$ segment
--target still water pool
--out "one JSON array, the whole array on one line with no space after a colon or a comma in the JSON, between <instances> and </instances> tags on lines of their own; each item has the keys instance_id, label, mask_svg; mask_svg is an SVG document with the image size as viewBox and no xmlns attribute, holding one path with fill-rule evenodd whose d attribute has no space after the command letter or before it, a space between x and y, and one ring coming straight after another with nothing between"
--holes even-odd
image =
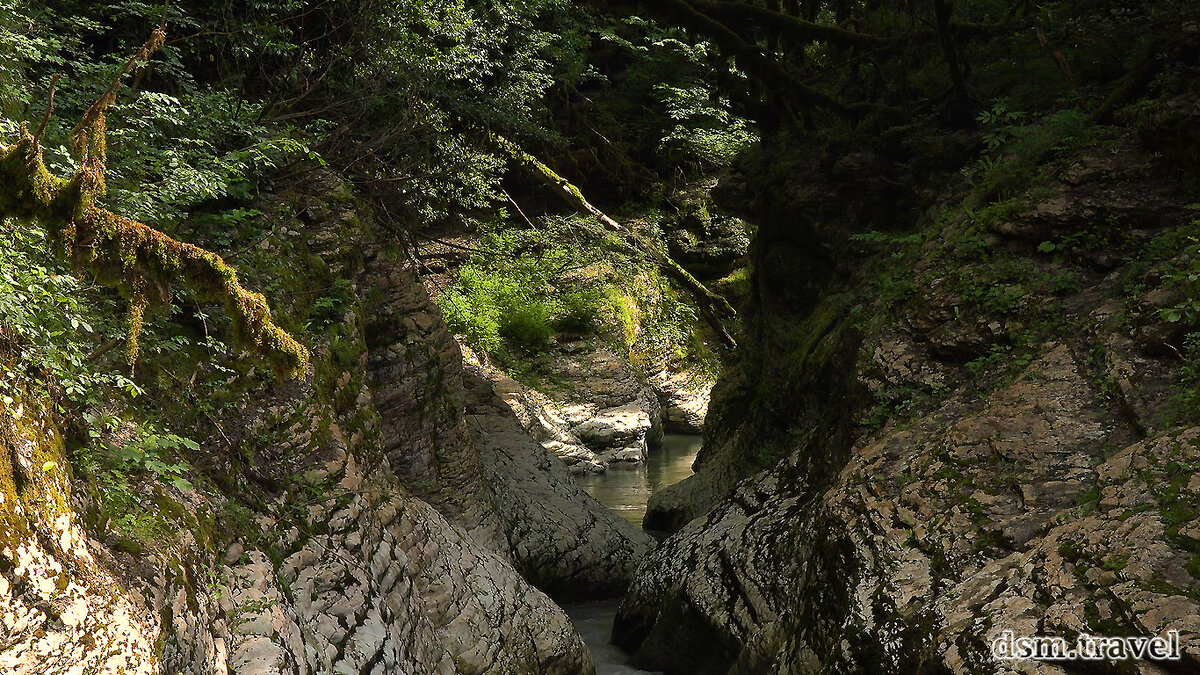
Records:
<instances>
[{"instance_id":1,"label":"still water pool","mask_svg":"<svg viewBox=\"0 0 1200 675\"><path fill-rule=\"evenodd\" d=\"M640 528L649 497L655 492L692 475L691 466L700 448L701 437L669 434L664 438L662 447L649 453L646 464L639 466L611 466L605 474L576 476L578 483L592 496ZM568 605L564 608L591 651L599 675L635 675L648 673L625 665L629 655L609 642L613 623L619 604L618 600Z\"/></svg>"},{"instance_id":2,"label":"still water pool","mask_svg":"<svg viewBox=\"0 0 1200 675\"><path fill-rule=\"evenodd\" d=\"M575 478L585 491L629 521L640 527L650 495L693 474L691 466L701 446L700 436L667 434L660 449L650 451L645 465L611 465L605 474L580 475Z\"/></svg>"}]
</instances>

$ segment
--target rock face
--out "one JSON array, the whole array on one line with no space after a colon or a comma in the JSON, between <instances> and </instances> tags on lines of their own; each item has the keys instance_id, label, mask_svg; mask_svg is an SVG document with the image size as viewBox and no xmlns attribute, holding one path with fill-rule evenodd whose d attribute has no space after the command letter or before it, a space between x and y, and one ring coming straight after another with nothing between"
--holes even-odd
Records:
<instances>
[{"instance_id":1,"label":"rock face","mask_svg":"<svg viewBox=\"0 0 1200 675\"><path fill-rule=\"evenodd\" d=\"M704 427L705 419L707 415L713 383L709 378L684 371L676 372L663 370L650 376L650 384L658 395L663 413L664 430L668 432L687 434L702 434Z\"/></svg>"},{"instance_id":2,"label":"rock face","mask_svg":"<svg viewBox=\"0 0 1200 675\"><path fill-rule=\"evenodd\" d=\"M650 448L661 443L663 431L663 413L658 396L639 369L604 347L585 343L573 343L563 350L546 356L544 365L549 374L543 392L520 384L496 369L480 363L472 356L467 359L477 374L493 383L495 393L509 405L521 426L547 449L562 459L573 473L602 473L611 463L643 463Z\"/></svg>"},{"instance_id":3,"label":"rock face","mask_svg":"<svg viewBox=\"0 0 1200 675\"><path fill-rule=\"evenodd\" d=\"M548 450L562 460L573 474L602 473L607 470L607 463L600 458L571 431L569 425L559 414L553 401L540 392L523 385L496 369L481 363L472 356L468 356L469 367L476 376L491 382L494 393L508 405L521 427Z\"/></svg>"},{"instance_id":4,"label":"rock face","mask_svg":"<svg viewBox=\"0 0 1200 675\"><path fill-rule=\"evenodd\" d=\"M712 213L710 200L705 190L701 189L678 197L685 202L676 217L664 223L668 247L673 259L701 279L714 279L728 274L745 255L750 242L749 229L746 223L737 218Z\"/></svg>"},{"instance_id":5,"label":"rock face","mask_svg":"<svg viewBox=\"0 0 1200 675\"><path fill-rule=\"evenodd\" d=\"M1200 667L1199 581L1186 571L1198 523L1188 505L1200 498L1200 484L1183 468L1200 457L1198 428L1132 443L1137 433L1101 401L1067 346L1052 346L1011 385L981 403L968 396L954 398L912 428L893 431L857 448L831 490L810 484L794 462L786 462L739 485L735 497L689 525L653 554L622 606L616 636L629 647L638 646L636 663L674 673L906 672L933 667L956 673L989 672L1003 665L992 658L989 645L1007 628L1019 635L1113 634L1114 627L1149 636L1179 629L1189 668ZM1182 486L1177 496L1158 491L1171 483ZM1062 672L1046 663L1044 672Z\"/></svg>"},{"instance_id":6,"label":"rock face","mask_svg":"<svg viewBox=\"0 0 1200 675\"><path fill-rule=\"evenodd\" d=\"M1127 662L1130 673L1200 671L1200 479L1200 430L1192 421L1170 422L1171 400L1187 394L1173 349L1184 350L1183 335L1158 313L1174 304L1163 270L1181 261L1137 257L1148 241L1182 224L1178 210L1163 195L1192 194L1172 169L1150 158L1124 138L1102 158L1082 151L1059 180L979 233L985 256L944 253L967 242L962 232L938 230L903 274L915 287L885 313L872 314L871 297L855 299L852 255L822 257L847 246L820 245L848 218L876 219L871 207L883 193L866 184L858 214L831 216L826 231L765 227L756 246L757 305L748 314L754 339L740 363L716 388L697 475L652 499L652 510L679 530L648 557L622 604L613 635L640 667L674 674L1068 672L1063 663L997 660L990 646L1007 629L1018 635L1162 635L1177 630L1184 657L1176 663ZM833 187L821 199L817 180L798 186L787 211L829 215ZM1109 241L1124 241L1121 251L1081 244L1103 204ZM1066 242L1071 268L1035 250L1050 237ZM972 296L971 280L990 279L983 294ZM1146 285L1121 286L1131 276Z\"/></svg>"},{"instance_id":7,"label":"rock face","mask_svg":"<svg viewBox=\"0 0 1200 675\"><path fill-rule=\"evenodd\" d=\"M32 399L0 406L0 672L23 674L82 672L122 672L141 675L159 672L155 643L159 625L157 613L137 589L128 587L110 550L91 539L74 511L65 451L54 415Z\"/></svg>"},{"instance_id":8,"label":"rock face","mask_svg":"<svg viewBox=\"0 0 1200 675\"><path fill-rule=\"evenodd\" d=\"M606 348L587 344L576 344L551 359L548 367L551 374L546 392L557 404L561 415L575 435L604 462L644 462L648 446L660 444L663 432L662 413L658 398L638 369Z\"/></svg>"},{"instance_id":9,"label":"rock face","mask_svg":"<svg viewBox=\"0 0 1200 675\"><path fill-rule=\"evenodd\" d=\"M386 473L375 466L370 478L353 458L334 448L310 477L331 480L353 496L342 503L310 509L308 526L328 525L305 537L294 525L270 553L285 556L278 562L248 542L234 542L218 567L223 592L215 598L200 598L198 612L184 587L171 588L163 599L172 616L162 660L169 672L204 674L216 672L245 673L411 672L426 673L591 672L590 658L570 623L547 597L534 589L501 556L461 534L434 509L418 500L398 499Z\"/></svg>"},{"instance_id":10,"label":"rock face","mask_svg":"<svg viewBox=\"0 0 1200 675\"><path fill-rule=\"evenodd\" d=\"M241 265L266 275L292 268L302 302L341 279L345 310L312 339L313 368L304 381L281 383L253 374L250 363L229 362L243 377L201 366L200 383L211 376L226 403L188 434L203 444L194 461L220 483L192 477L206 489L186 494L150 479L134 487L162 529L147 546L110 548L95 495L85 483L71 484L53 416L0 410L0 518L0 672L43 675L79 671L214 674L398 673L428 674L593 673L589 652L565 615L543 591L562 597L613 596L626 586L653 541L583 494L561 463L531 438L490 384L463 371L461 354L416 275L402 261L371 246L372 224L356 213L354 201L333 183L312 186L284 210L308 221L304 228L280 227ZM180 419L191 402L162 395L162 419ZM278 310L289 312L286 291Z\"/></svg>"},{"instance_id":11,"label":"rock face","mask_svg":"<svg viewBox=\"0 0 1200 675\"><path fill-rule=\"evenodd\" d=\"M553 596L576 600L614 596L623 591L635 574L637 565L654 546L652 538L622 519L613 520L614 514L582 490L571 477L565 464L526 433L507 404L493 393L496 386L492 380L472 371L466 377L472 401L468 408L468 416L496 511L504 522L512 554L524 577Z\"/></svg>"}]
</instances>

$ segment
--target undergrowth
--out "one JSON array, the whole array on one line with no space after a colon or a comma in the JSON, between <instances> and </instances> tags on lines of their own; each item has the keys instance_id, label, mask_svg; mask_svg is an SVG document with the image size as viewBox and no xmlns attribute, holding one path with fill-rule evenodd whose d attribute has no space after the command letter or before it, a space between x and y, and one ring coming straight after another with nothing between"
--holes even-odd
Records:
<instances>
[{"instance_id":1,"label":"undergrowth","mask_svg":"<svg viewBox=\"0 0 1200 675\"><path fill-rule=\"evenodd\" d=\"M563 343L575 340L599 340L636 361L654 364L672 361L715 372L719 364L703 333L697 310L656 270L588 238L576 218L547 217L543 229L512 229L498 227L478 240L469 261L456 271L453 285L437 298L448 325L476 350L513 369L521 370L529 361Z\"/></svg>"}]
</instances>

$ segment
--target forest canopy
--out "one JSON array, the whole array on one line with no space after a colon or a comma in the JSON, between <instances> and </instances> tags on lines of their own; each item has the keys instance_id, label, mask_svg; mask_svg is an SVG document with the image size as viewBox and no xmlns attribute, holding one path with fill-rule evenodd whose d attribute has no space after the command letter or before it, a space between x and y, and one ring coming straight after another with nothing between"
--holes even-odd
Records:
<instances>
[{"instance_id":1,"label":"forest canopy","mask_svg":"<svg viewBox=\"0 0 1200 675\"><path fill-rule=\"evenodd\" d=\"M946 141L963 129L990 143L1049 110L1077 110L1095 122L1176 76L1173 64L1186 45L1188 3L1168 1L1131 6L1106 0L1043 2L999 0L593 0L581 4L554 0L246 1L151 3L129 0L102 3L39 0L0 8L0 132L9 148L21 144L21 123L34 128L50 176L78 175L88 158L72 150L74 127L160 23L168 35L154 59L137 59L126 88L108 102L105 188L98 207L213 251L232 251L251 243L256 204L277 186L316 166L334 171L380 211L398 241L410 241L426 228L448 223L484 225L518 216L513 194L539 210L556 208L527 166L541 166L604 221L606 207L661 198L688 181L715 174L765 148L872 146L918 174L965 161L985 147ZM125 282L136 315L142 293ZM646 248L645 259L662 261L662 253ZM715 297L699 284L694 297Z\"/></svg>"}]
</instances>

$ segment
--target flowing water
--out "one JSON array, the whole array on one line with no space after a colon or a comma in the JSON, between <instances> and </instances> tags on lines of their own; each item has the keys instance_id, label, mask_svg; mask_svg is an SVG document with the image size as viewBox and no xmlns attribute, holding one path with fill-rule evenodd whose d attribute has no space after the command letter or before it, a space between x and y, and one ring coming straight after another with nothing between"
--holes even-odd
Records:
<instances>
[{"instance_id":1,"label":"flowing water","mask_svg":"<svg viewBox=\"0 0 1200 675\"><path fill-rule=\"evenodd\" d=\"M587 645L592 655L597 675L646 675L649 671L640 670L625 664L629 655L618 647L609 643L614 620L619 604L619 599L564 606L565 610Z\"/></svg>"},{"instance_id":2,"label":"flowing water","mask_svg":"<svg viewBox=\"0 0 1200 675\"><path fill-rule=\"evenodd\" d=\"M701 437L669 434L664 437L662 448L650 451L645 465L635 466L612 465L606 473L576 476L578 483L591 495L626 519L640 527L651 494L692 474L691 466L701 445ZM564 608L590 649L599 675L633 675L648 673L625 665L629 655L609 642L619 600L606 601L569 605Z\"/></svg>"}]
</instances>

